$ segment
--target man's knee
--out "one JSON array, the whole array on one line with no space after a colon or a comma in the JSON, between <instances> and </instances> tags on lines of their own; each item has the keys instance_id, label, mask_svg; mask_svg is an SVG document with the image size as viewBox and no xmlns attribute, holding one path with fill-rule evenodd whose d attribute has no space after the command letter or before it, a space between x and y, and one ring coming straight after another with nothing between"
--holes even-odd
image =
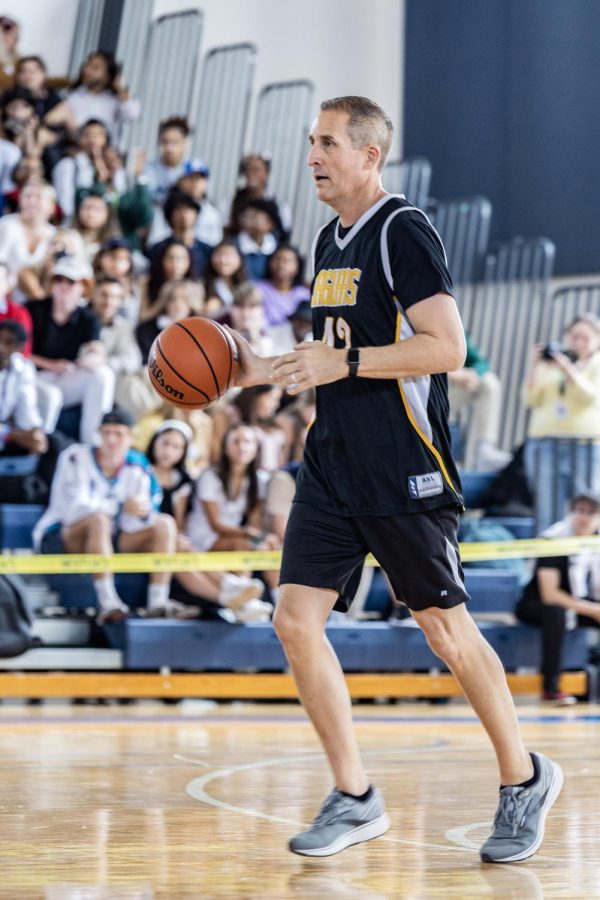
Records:
<instances>
[{"instance_id":1,"label":"man's knee","mask_svg":"<svg viewBox=\"0 0 600 900\"><path fill-rule=\"evenodd\" d=\"M448 611L435 608L432 608L421 612L416 616L418 623L425 635L429 646L435 654L452 668L459 663L463 650L463 640ZM463 634L463 638L468 637Z\"/></svg>"},{"instance_id":2,"label":"man's knee","mask_svg":"<svg viewBox=\"0 0 600 900\"><path fill-rule=\"evenodd\" d=\"M312 590L304 587L299 591L297 586L283 585L280 589L279 597L272 621L276 632L281 642L288 650L301 649L310 645L316 640L322 640L325 625L330 608L328 595L321 591L312 599L306 594Z\"/></svg>"}]
</instances>

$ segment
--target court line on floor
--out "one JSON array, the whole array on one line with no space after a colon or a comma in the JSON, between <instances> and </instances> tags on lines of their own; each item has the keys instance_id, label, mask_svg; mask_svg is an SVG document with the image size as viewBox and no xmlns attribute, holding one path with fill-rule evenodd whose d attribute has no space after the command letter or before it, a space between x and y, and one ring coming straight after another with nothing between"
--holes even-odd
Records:
<instances>
[{"instance_id":1,"label":"court line on floor","mask_svg":"<svg viewBox=\"0 0 600 900\"><path fill-rule=\"evenodd\" d=\"M219 809L260 819L277 824L291 825L297 828L305 827L309 824L286 818L267 814L251 808L236 806L211 796L205 789L210 782L243 772L279 766L285 766L315 760L323 760L323 752L316 752L282 759L275 758L220 769L194 779L186 788L186 793L194 799ZM447 748L447 743L444 739L429 744L386 750L365 750L362 755L371 757L436 752L443 748ZM379 839L394 843L460 853L471 852L471 847L448 845L397 838L386 834Z\"/></svg>"}]
</instances>

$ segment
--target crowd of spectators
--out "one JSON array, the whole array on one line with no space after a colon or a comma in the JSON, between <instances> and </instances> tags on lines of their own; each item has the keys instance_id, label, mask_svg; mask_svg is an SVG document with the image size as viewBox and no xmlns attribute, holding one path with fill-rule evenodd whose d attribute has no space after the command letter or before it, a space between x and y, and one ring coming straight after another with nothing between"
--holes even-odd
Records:
<instances>
[{"instance_id":1,"label":"crowd of spectators","mask_svg":"<svg viewBox=\"0 0 600 900\"><path fill-rule=\"evenodd\" d=\"M174 410L152 390L145 366L153 340L166 325L191 315L209 316L238 330L259 354L278 355L311 338L310 292L302 256L291 243L291 210L269 189L270 156L251 152L240 160L238 190L223 204L211 202L209 165L190 153L191 124L179 115L160 122L155 153L148 157L139 147L123 154L123 126L140 116L140 103L130 94L110 53L91 52L74 83L49 79L43 58L18 55L18 25L4 16L0 30L0 455L39 454L50 506L37 535L37 547L58 546L51 535L58 530L62 547L73 550L152 549L162 550L279 548L306 432L315 411L312 391L294 400L272 386L231 392L208 410ZM570 326L565 340L575 354L534 352L523 401L533 409L525 456L530 477L549 465L548 438L562 437L566 455L583 437L595 439L593 471L600 480L600 389L600 327L596 318L583 316ZM263 585L248 573L179 574L170 579L151 577L147 609L153 614L181 616L215 607L240 620L267 617L276 593L276 576L266 572ZM497 447L501 426L501 385L476 347L470 344L465 368L449 375L451 413L455 417L470 409L465 456L467 467L498 471L509 459ZM106 621L128 614L109 574L96 578L99 611ZM574 495L574 486L565 475L564 500Z\"/></svg>"}]
</instances>

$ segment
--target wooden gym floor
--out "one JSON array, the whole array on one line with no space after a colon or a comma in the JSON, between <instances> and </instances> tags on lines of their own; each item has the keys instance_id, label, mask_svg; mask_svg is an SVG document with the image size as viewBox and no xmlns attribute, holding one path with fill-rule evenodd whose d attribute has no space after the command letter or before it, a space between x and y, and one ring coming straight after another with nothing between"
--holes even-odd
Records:
<instances>
[{"instance_id":1,"label":"wooden gym floor","mask_svg":"<svg viewBox=\"0 0 600 900\"><path fill-rule=\"evenodd\" d=\"M460 700L446 704L356 705L357 728L370 773L387 798L393 828L384 837L320 861L289 854L285 840L311 818L331 786L326 765L302 710L295 704L211 704L190 700L173 706L147 700L133 705L75 706L59 701L36 706L4 702L0 707L0 899L5 900L134 900L193 898L347 898L353 900L452 898L492 898L521 900L600 897L600 708L581 704L565 711L518 703L528 745L553 755L565 768L565 788L548 822L545 842L536 858L516 866L481 866L476 847L487 835L497 799L496 773L489 742L467 706Z\"/></svg>"}]
</instances>

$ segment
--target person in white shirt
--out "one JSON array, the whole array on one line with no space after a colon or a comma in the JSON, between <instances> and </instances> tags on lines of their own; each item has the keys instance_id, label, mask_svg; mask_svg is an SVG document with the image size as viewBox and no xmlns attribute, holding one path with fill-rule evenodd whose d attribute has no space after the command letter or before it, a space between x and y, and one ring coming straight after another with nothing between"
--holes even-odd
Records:
<instances>
[{"instance_id":1,"label":"person in white shirt","mask_svg":"<svg viewBox=\"0 0 600 900\"><path fill-rule=\"evenodd\" d=\"M44 553L94 553L110 556L114 551L126 553L145 552L168 554L175 552L177 531L174 518L158 512L162 494L146 458L138 452L131 450L133 418L117 407L102 417L99 445L74 444L61 453L52 486L49 506L35 527L33 534L35 550ZM197 614L198 610L183 608L169 599L170 573L156 572L150 574L147 601L147 614L155 616L171 615L188 617ZM101 624L121 621L130 611L117 592L112 574L105 572L93 575L99 610L98 620Z\"/></svg>"},{"instance_id":2,"label":"person in white shirt","mask_svg":"<svg viewBox=\"0 0 600 900\"><path fill-rule=\"evenodd\" d=\"M106 125L112 142L119 147L123 123L138 120L140 113L140 102L136 98L131 98L119 72L119 67L112 55L102 51L94 51L88 57L81 69L78 80L66 97L66 102L78 128L91 118L101 120Z\"/></svg>"},{"instance_id":3,"label":"person in white shirt","mask_svg":"<svg viewBox=\"0 0 600 900\"><path fill-rule=\"evenodd\" d=\"M25 330L21 324L13 320L0 321L0 455L10 455L26 453L40 454L47 450L48 444L38 404L36 388L36 373L33 364L22 355L26 340Z\"/></svg>"},{"instance_id":4,"label":"person in white shirt","mask_svg":"<svg viewBox=\"0 0 600 900\"><path fill-rule=\"evenodd\" d=\"M44 184L28 184L22 189L19 200L19 212L0 217L0 257L8 262L10 274L17 277L23 268L41 266L45 259L50 242L56 230L49 221L54 211L55 193L51 186ZM25 297L17 291L12 295L15 301L22 302Z\"/></svg>"},{"instance_id":5,"label":"person in white shirt","mask_svg":"<svg viewBox=\"0 0 600 900\"><path fill-rule=\"evenodd\" d=\"M214 247L223 239L223 225L220 212L210 201L206 195L207 187L210 171L207 165L203 160L196 158L183 164L182 171L174 185L179 191L192 197L200 206L200 210L195 228L195 237L200 241ZM157 205L148 240L149 247L173 233L166 220L162 208Z\"/></svg>"},{"instance_id":6,"label":"person in white shirt","mask_svg":"<svg viewBox=\"0 0 600 900\"><path fill-rule=\"evenodd\" d=\"M188 138L190 130L187 120L183 117L173 116L161 122L159 126L158 139L158 154L147 163L143 171L142 177L152 200L156 207L160 207L165 201L169 192L183 172L184 163L188 152ZM150 244L162 239L164 235L153 240L148 240Z\"/></svg>"}]
</instances>

